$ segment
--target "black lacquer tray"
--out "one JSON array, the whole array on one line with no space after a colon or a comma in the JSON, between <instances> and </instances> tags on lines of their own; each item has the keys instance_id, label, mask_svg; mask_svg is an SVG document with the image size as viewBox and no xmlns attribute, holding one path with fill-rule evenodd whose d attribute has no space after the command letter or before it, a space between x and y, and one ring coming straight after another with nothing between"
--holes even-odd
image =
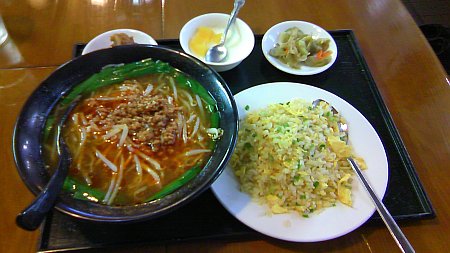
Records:
<instances>
[{"instance_id":1,"label":"black lacquer tray","mask_svg":"<svg viewBox=\"0 0 450 253\"><path fill-rule=\"evenodd\" d=\"M435 214L430 202L422 186L400 137L367 66L352 31L348 30L330 31L338 46L338 58L332 67L326 71L312 76L297 76L284 73L272 66L264 57L261 50L261 36L256 36L255 48L249 57L237 67L229 71L220 73L234 94L249 87L264 83L284 81L308 84L330 91L347 101L360 111L369 121L377 131L386 150L389 166L389 179L387 191L383 201L396 220L432 218ZM159 219L139 223L122 225L118 224L103 224L88 222L76 219L55 211L47 219L43 228L38 250L42 252L60 250L110 247L141 244L158 244L207 239L235 240L257 238L261 235L241 223L228 213L216 199L210 189L189 204ZM178 40L158 40L159 45L181 50ZM74 48L74 56L79 55L85 44L77 44ZM370 220L380 220L376 212Z\"/></svg>"}]
</instances>

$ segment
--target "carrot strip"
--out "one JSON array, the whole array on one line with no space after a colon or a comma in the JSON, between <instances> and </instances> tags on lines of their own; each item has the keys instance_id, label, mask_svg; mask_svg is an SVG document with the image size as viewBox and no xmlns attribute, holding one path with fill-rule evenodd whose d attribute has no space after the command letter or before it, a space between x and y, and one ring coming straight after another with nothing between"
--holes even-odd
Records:
<instances>
[{"instance_id":1,"label":"carrot strip","mask_svg":"<svg viewBox=\"0 0 450 253\"><path fill-rule=\"evenodd\" d=\"M320 60L329 56L330 56L332 52L329 50L324 52L323 50L319 50L321 51L317 52L316 57L319 61Z\"/></svg>"},{"instance_id":2,"label":"carrot strip","mask_svg":"<svg viewBox=\"0 0 450 253\"><path fill-rule=\"evenodd\" d=\"M329 50L325 52L324 52L322 56L323 58L324 56L324 58L329 56L333 53L331 52L333 51Z\"/></svg>"},{"instance_id":3,"label":"carrot strip","mask_svg":"<svg viewBox=\"0 0 450 253\"><path fill-rule=\"evenodd\" d=\"M318 59L322 59L323 57L322 56L323 52L321 49L318 53L317 51L316 58Z\"/></svg>"}]
</instances>

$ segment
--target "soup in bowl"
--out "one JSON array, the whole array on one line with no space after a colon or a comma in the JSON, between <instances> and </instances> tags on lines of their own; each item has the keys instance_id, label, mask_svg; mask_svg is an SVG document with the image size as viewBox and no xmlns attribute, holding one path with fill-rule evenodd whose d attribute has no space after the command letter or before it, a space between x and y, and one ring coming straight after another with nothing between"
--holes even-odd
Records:
<instances>
[{"instance_id":1,"label":"soup in bowl","mask_svg":"<svg viewBox=\"0 0 450 253\"><path fill-rule=\"evenodd\" d=\"M237 111L232 95L223 79L215 72L198 60L180 52L155 46L138 46L134 45L101 50L75 59L60 67L41 84L29 98L20 115L15 128L13 149L19 174L33 193L38 194L45 185L57 163L58 157L56 150L56 122L70 104L77 103L62 128L61 135L70 150L72 160L61 197L56 206L58 210L87 220L116 222L133 221L158 217L190 201L210 186L224 168L234 148L237 132Z\"/></svg>"}]
</instances>

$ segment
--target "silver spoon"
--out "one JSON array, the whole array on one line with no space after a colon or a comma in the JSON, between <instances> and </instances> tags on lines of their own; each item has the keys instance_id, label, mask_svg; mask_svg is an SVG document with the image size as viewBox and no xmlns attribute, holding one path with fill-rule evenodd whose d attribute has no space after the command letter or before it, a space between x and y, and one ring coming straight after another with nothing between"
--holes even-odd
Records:
<instances>
[{"instance_id":1,"label":"silver spoon","mask_svg":"<svg viewBox=\"0 0 450 253\"><path fill-rule=\"evenodd\" d=\"M235 0L233 9L231 15L229 19L223 35L219 44L212 47L207 51L205 58L206 61L211 62L220 62L224 60L226 58L227 54L227 48L225 47L225 43L227 36L228 31L231 26L234 22L238 13L241 8L245 3L245 0Z\"/></svg>"},{"instance_id":2,"label":"silver spoon","mask_svg":"<svg viewBox=\"0 0 450 253\"><path fill-rule=\"evenodd\" d=\"M31 204L16 216L16 224L22 228L31 231L37 229L45 218L50 210L52 209L62 189L72 159L69 151L61 135L61 130L68 116L77 103L78 99L77 99L69 105L67 110L65 111L57 125L57 148L59 157L59 161L56 169L46 186Z\"/></svg>"},{"instance_id":3,"label":"silver spoon","mask_svg":"<svg viewBox=\"0 0 450 253\"><path fill-rule=\"evenodd\" d=\"M365 177L358 165L351 156L347 158L347 159L351 166L358 176L359 179L368 193L384 223L385 223L391 235L401 250L402 252L411 253L416 252L412 246L395 221L385 206L375 193L373 189ZM345 143L348 143L348 129L347 124L343 123L339 123L338 126L341 132L345 133L346 137ZM312 103L315 108L320 102L330 103L321 99L317 99ZM338 111L334 107L330 105L331 109L334 114L338 114Z\"/></svg>"}]
</instances>

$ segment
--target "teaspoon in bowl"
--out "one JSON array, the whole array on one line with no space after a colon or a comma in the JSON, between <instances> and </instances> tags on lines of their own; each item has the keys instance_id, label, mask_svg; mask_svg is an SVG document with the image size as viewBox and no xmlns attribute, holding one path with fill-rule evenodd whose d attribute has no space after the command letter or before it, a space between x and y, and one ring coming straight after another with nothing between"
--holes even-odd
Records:
<instances>
[{"instance_id":1,"label":"teaspoon in bowl","mask_svg":"<svg viewBox=\"0 0 450 253\"><path fill-rule=\"evenodd\" d=\"M205 58L206 61L211 62L221 62L226 58L228 51L227 53L227 48L225 47L225 43L228 31L232 24L234 24L237 15L241 7L245 4L245 0L235 0L233 9L231 15L229 19L223 35L219 44L212 47L207 51Z\"/></svg>"},{"instance_id":2,"label":"teaspoon in bowl","mask_svg":"<svg viewBox=\"0 0 450 253\"><path fill-rule=\"evenodd\" d=\"M391 235L403 253L404 252L409 253L416 252L412 246L395 221L385 206L375 193L373 189L365 177L358 165L352 157L347 157L347 160L350 164L353 169L356 173L360 181L368 193L376 208L383 221L386 225ZM345 133L345 141L348 145L348 127L346 123L338 122L339 131ZM338 114L338 111L326 101L321 99L318 99L312 102L313 107L316 107L321 101L331 106L331 109L334 114Z\"/></svg>"},{"instance_id":3,"label":"teaspoon in bowl","mask_svg":"<svg viewBox=\"0 0 450 253\"><path fill-rule=\"evenodd\" d=\"M62 128L68 116L78 102L78 99L74 99L76 100L70 104L58 123L57 128L57 149L59 157L59 161L55 171L51 177L47 185L30 205L17 215L16 220L16 224L22 228L31 231L37 229L45 218L50 210L52 209L62 189L72 159L69 150L64 141L61 135Z\"/></svg>"}]
</instances>

